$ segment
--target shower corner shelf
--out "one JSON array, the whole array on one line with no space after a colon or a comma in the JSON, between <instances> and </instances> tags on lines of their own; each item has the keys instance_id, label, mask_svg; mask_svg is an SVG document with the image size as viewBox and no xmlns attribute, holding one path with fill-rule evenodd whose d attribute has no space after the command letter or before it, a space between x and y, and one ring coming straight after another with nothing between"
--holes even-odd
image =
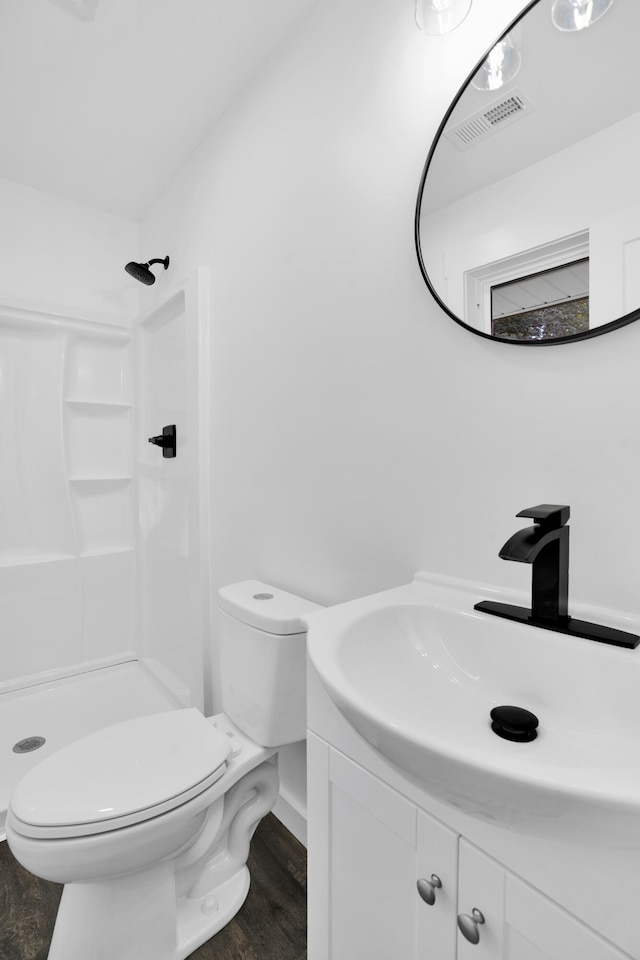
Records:
<instances>
[{"instance_id":1,"label":"shower corner shelf","mask_svg":"<svg viewBox=\"0 0 640 960\"><path fill-rule=\"evenodd\" d=\"M79 556L81 560L99 557L103 557L115 555L133 553L135 548L131 545L127 544L115 544L93 549L85 549L80 552Z\"/></svg>"},{"instance_id":2,"label":"shower corner shelf","mask_svg":"<svg viewBox=\"0 0 640 960\"><path fill-rule=\"evenodd\" d=\"M37 554L22 554L8 552L4 553L0 552L0 567L22 567L40 564L53 563L57 563L63 561L75 560L77 555L74 553L58 551L43 551Z\"/></svg>"},{"instance_id":3,"label":"shower corner shelf","mask_svg":"<svg viewBox=\"0 0 640 960\"><path fill-rule=\"evenodd\" d=\"M65 403L79 407L85 407L88 409L106 407L127 410L131 409L133 405L132 402L120 399L93 399L69 396L65 398Z\"/></svg>"},{"instance_id":4,"label":"shower corner shelf","mask_svg":"<svg viewBox=\"0 0 640 960\"><path fill-rule=\"evenodd\" d=\"M96 556L123 552L133 548L134 530L134 479L126 464L115 465L110 469L106 463L93 464L88 462L76 466L69 476L69 485L73 492L72 498L80 556Z\"/></svg>"},{"instance_id":5,"label":"shower corner shelf","mask_svg":"<svg viewBox=\"0 0 640 960\"><path fill-rule=\"evenodd\" d=\"M70 476L68 481L72 484L126 484L132 482L134 478L132 475L115 475L111 476L103 475L97 475L91 476L87 475L79 476Z\"/></svg>"}]
</instances>

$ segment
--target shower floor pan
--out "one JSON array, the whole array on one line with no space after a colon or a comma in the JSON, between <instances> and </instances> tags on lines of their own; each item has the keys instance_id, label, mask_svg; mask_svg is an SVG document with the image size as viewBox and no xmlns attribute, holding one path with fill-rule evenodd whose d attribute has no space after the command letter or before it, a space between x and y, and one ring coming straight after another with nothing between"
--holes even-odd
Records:
<instances>
[{"instance_id":1,"label":"shower floor pan","mask_svg":"<svg viewBox=\"0 0 640 960\"><path fill-rule=\"evenodd\" d=\"M139 716L179 708L180 704L150 675L138 661L131 661L48 682L0 695L0 841L6 838L5 826L8 801L14 786L23 775L37 763L55 751L81 737L117 722ZM25 752L15 752L13 747L24 740ZM45 743L37 748L37 738L44 738Z\"/></svg>"}]
</instances>

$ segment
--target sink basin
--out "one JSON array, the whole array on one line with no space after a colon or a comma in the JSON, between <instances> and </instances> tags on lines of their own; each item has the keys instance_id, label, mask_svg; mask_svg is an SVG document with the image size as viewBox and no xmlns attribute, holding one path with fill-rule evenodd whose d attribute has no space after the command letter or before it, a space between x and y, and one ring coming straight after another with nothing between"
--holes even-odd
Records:
<instances>
[{"instance_id":1,"label":"sink basin","mask_svg":"<svg viewBox=\"0 0 640 960\"><path fill-rule=\"evenodd\" d=\"M348 722L371 746L430 793L472 815L506 826L550 835L584 837L615 845L640 844L640 653L500 619L473 610L474 603L483 598L510 599L494 590L418 574L411 584L320 611L307 617L309 658L327 692ZM538 739L523 743L502 739L491 730L490 710L497 705L516 705L532 712L539 718Z\"/></svg>"}]
</instances>

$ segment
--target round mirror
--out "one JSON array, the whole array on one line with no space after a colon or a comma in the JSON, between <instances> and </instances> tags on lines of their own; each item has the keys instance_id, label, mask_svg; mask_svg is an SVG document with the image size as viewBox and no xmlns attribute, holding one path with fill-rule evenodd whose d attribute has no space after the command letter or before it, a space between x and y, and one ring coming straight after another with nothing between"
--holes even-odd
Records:
<instances>
[{"instance_id":1,"label":"round mirror","mask_svg":"<svg viewBox=\"0 0 640 960\"><path fill-rule=\"evenodd\" d=\"M425 280L435 298L453 319L479 335L507 342L531 345L558 343L599 335L640 317L640 181L636 148L640 141L640 58L636 49L640 22L639 0L534 0L496 41L459 92L441 124L426 163L419 190L415 226L418 257Z\"/></svg>"}]
</instances>

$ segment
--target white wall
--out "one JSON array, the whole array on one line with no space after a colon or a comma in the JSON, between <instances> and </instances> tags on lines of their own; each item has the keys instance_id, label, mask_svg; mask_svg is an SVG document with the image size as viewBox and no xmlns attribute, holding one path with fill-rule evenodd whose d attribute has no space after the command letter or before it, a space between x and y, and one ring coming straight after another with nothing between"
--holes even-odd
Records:
<instances>
[{"instance_id":1,"label":"white wall","mask_svg":"<svg viewBox=\"0 0 640 960\"><path fill-rule=\"evenodd\" d=\"M138 258L139 226L134 222L0 178L0 209L2 213L2 229L0 233L0 302L41 309L46 308L59 313L128 326L137 311L138 292L123 270L125 262Z\"/></svg>"},{"instance_id":2,"label":"white wall","mask_svg":"<svg viewBox=\"0 0 640 960\"><path fill-rule=\"evenodd\" d=\"M640 323L586 342L541 349L483 341L454 324L432 301L419 272L413 244L414 206L422 165L441 118L462 80L521 5L520 0L476 0L465 23L447 38L428 38L415 29L411 0L324 0L277 64L264 73L248 98L212 132L142 223L143 250L171 254L173 269L186 275L200 263L211 269L212 453L212 587L253 576L329 605L409 580L417 568L524 589L531 571L499 560L498 549L520 525L516 511L540 502L570 503L572 510L571 599L639 613L638 562L634 545L640 540L636 485L640 456L635 437L635 411L640 408L637 356L640 349ZM145 304L158 295L157 286L141 292Z\"/></svg>"}]
</instances>

